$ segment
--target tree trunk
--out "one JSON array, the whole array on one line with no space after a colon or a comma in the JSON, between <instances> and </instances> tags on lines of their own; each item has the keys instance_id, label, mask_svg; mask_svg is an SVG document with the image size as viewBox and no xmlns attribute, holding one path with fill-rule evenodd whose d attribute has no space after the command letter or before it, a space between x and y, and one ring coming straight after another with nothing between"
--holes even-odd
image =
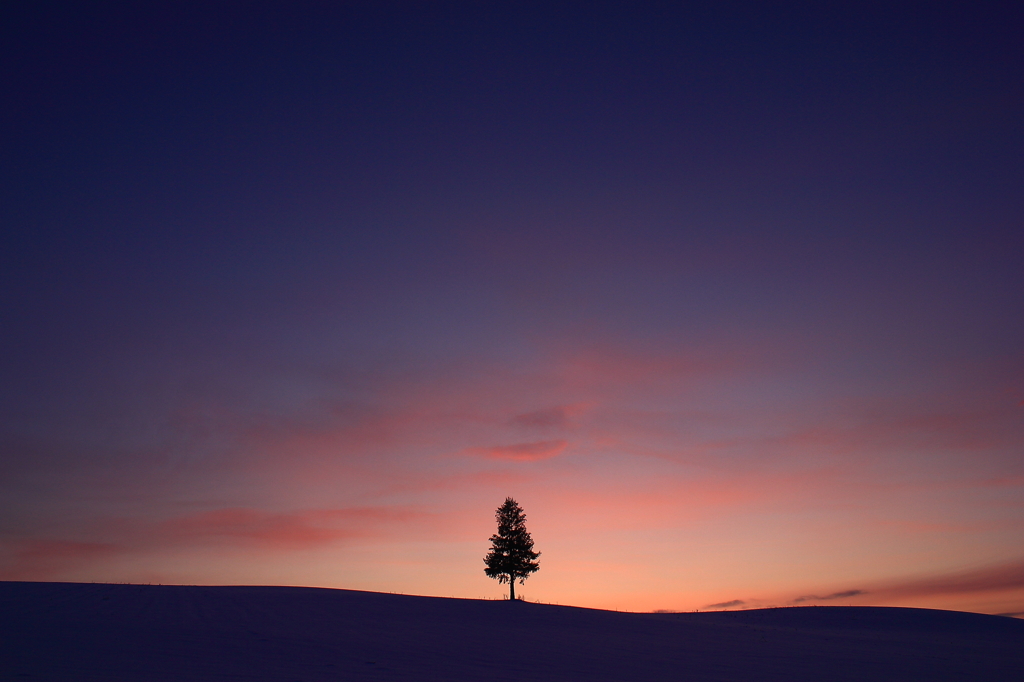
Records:
<instances>
[{"instance_id":1,"label":"tree trunk","mask_svg":"<svg viewBox=\"0 0 1024 682\"><path fill-rule=\"evenodd\" d=\"M514 582L515 578L514 574L510 574L510 600L515 600Z\"/></svg>"}]
</instances>

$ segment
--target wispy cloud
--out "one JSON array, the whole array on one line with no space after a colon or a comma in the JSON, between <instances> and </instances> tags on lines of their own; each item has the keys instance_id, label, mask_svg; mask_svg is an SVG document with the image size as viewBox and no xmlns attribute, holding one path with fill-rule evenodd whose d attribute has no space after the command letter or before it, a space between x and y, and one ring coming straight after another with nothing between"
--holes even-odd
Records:
<instances>
[{"instance_id":1,"label":"wispy cloud","mask_svg":"<svg viewBox=\"0 0 1024 682\"><path fill-rule=\"evenodd\" d=\"M335 509L311 509L288 512L269 512L252 508L225 508L212 510L198 514L170 519L147 529L147 542L168 545L204 544L211 541L271 549L302 549L331 544L341 539L379 535L382 526L403 524L422 519L425 514L406 507L355 507Z\"/></svg>"},{"instance_id":2,"label":"wispy cloud","mask_svg":"<svg viewBox=\"0 0 1024 682\"><path fill-rule=\"evenodd\" d=\"M39 538L7 542L11 557L0 573L0 579L15 580L31 580L46 579L58 574L70 565L78 565L110 556L119 552L120 548L113 543L70 541Z\"/></svg>"},{"instance_id":3,"label":"wispy cloud","mask_svg":"<svg viewBox=\"0 0 1024 682\"><path fill-rule=\"evenodd\" d=\"M790 600L791 604L855 598L870 595L871 601L879 603L891 603L905 598L922 597L949 596L1001 592L1024 589L1024 559L991 566L936 575L892 580L873 585L868 589L851 589L832 593L824 596L806 595Z\"/></svg>"},{"instance_id":4,"label":"wispy cloud","mask_svg":"<svg viewBox=\"0 0 1024 682\"><path fill-rule=\"evenodd\" d=\"M743 600L734 599L734 600L718 603L706 605L704 608L707 609L726 609L741 606L747 603Z\"/></svg>"},{"instance_id":5,"label":"wispy cloud","mask_svg":"<svg viewBox=\"0 0 1024 682\"><path fill-rule=\"evenodd\" d=\"M799 597L791 601L792 604L796 604L809 601L826 601L838 599L846 599L865 594L867 593L863 590L859 589L851 589L823 596L809 595Z\"/></svg>"},{"instance_id":6,"label":"wispy cloud","mask_svg":"<svg viewBox=\"0 0 1024 682\"><path fill-rule=\"evenodd\" d=\"M517 461L535 461L553 458L563 453L568 446L568 442L563 439L538 441L482 448L473 448L468 451L474 454L493 459Z\"/></svg>"},{"instance_id":7,"label":"wispy cloud","mask_svg":"<svg viewBox=\"0 0 1024 682\"><path fill-rule=\"evenodd\" d=\"M919 596L967 594L1024 589L1024 559L1012 562L976 569L967 570L940 575L895 582L875 589L873 593L886 598L894 598Z\"/></svg>"},{"instance_id":8,"label":"wispy cloud","mask_svg":"<svg viewBox=\"0 0 1024 682\"><path fill-rule=\"evenodd\" d=\"M714 456L722 453L758 451L789 454L828 452L834 454L864 456L865 452L895 449L910 451L926 449L953 450L972 452L994 449L1015 443L1018 436L1005 425L1005 414L995 411L938 412L925 414L902 414L897 406L887 412L862 406L858 408L863 414L852 424L836 424L829 421L794 429L781 434L758 434L684 443L681 448L688 458Z\"/></svg>"},{"instance_id":9,"label":"wispy cloud","mask_svg":"<svg viewBox=\"0 0 1024 682\"><path fill-rule=\"evenodd\" d=\"M337 509L311 509L286 512L273 512L250 508L222 508L156 522L143 523L126 519L98 521L84 534L103 538L99 541L62 540L43 537L9 540L4 543L8 559L0 569L1 579L33 579L59 575L110 557L139 554L170 549L180 550L199 547L238 548L260 551L283 551L312 549L355 538L387 537L413 523L429 523L431 515L408 507L354 507Z\"/></svg>"},{"instance_id":10,"label":"wispy cloud","mask_svg":"<svg viewBox=\"0 0 1024 682\"><path fill-rule=\"evenodd\" d=\"M566 426L568 420L568 416L565 408L560 407L556 407L515 415L510 422L515 426L531 428L560 428Z\"/></svg>"},{"instance_id":11,"label":"wispy cloud","mask_svg":"<svg viewBox=\"0 0 1024 682\"><path fill-rule=\"evenodd\" d=\"M179 544L201 543L212 540L282 548L305 548L329 543L351 535L353 531L339 523L346 515L344 510L309 511L296 513L270 513L248 508L226 508L170 520L153 530L164 539Z\"/></svg>"},{"instance_id":12,"label":"wispy cloud","mask_svg":"<svg viewBox=\"0 0 1024 682\"><path fill-rule=\"evenodd\" d=\"M594 408L596 404L592 402L576 402L578 403L565 404L516 414L508 421L511 426L527 429L546 430L571 429L579 426L578 420Z\"/></svg>"}]
</instances>

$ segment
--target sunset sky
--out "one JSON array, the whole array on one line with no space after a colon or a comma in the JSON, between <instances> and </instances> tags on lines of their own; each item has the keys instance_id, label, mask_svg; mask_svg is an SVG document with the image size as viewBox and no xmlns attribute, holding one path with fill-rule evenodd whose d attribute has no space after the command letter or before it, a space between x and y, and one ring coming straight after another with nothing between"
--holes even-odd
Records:
<instances>
[{"instance_id":1,"label":"sunset sky","mask_svg":"<svg viewBox=\"0 0 1024 682\"><path fill-rule=\"evenodd\" d=\"M516 591L532 601L645 611L811 604L908 605L1024 615L1024 42L1024 9L1010 4L871 3L713 3L711 11L669 3L313 3L89 4L75 9L39 1L0 10L0 225L0 579L205 584L283 584L496 599L508 590L482 572L496 508L511 495L526 511L542 569Z\"/></svg>"}]
</instances>

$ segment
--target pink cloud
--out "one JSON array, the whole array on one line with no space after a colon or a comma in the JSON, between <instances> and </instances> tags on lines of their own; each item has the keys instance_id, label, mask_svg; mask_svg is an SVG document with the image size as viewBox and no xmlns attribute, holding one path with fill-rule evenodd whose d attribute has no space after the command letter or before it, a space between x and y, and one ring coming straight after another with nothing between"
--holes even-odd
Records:
<instances>
[{"instance_id":1,"label":"pink cloud","mask_svg":"<svg viewBox=\"0 0 1024 682\"><path fill-rule=\"evenodd\" d=\"M777 481L758 478L727 480L683 480L668 477L655 482L643 479L620 486L618 481L594 481L587 487L565 486L558 482L551 482L546 489L544 515L550 525L560 527L565 534L596 529L634 529L655 530L689 524L735 510L746 509L769 498L791 497L801 487L795 482L786 487Z\"/></svg>"},{"instance_id":2,"label":"pink cloud","mask_svg":"<svg viewBox=\"0 0 1024 682\"><path fill-rule=\"evenodd\" d=\"M7 565L0 567L0 579L41 579L63 574L114 556L144 553L154 550L180 549L200 546L235 547L273 551L303 550L326 546L345 540L386 537L433 520L433 515L406 507L354 507L338 509L311 509L288 512L271 512L250 508L223 508L157 522L142 523L129 519L95 520L86 534L105 538L103 542L72 541L38 538L8 542Z\"/></svg>"},{"instance_id":3,"label":"pink cloud","mask_svg":"<svg viewBox=\"0 0 1024 682\"><path fill-rule=\"evenodd\" d=\"M330 543L352 535L351 529L337 525L345 513L341 510L313 512L287 513L269 513L254 509L242 508L227 508L214 510L196 515L166 521L155 530L162 538L180 543L191 543L212 540L220 541L225 540L274 548L306 548Z\"/></svg>"},{"instance_id":4,"label":"pink cloud","mask_svg":"<svg viewBox=\"0 0 1024 682\"><path fill-rule=\"evenodd\" d=\"M263 511L251 508L223 508L162 522L149 531L153 539L162 543L184 545L207 542L212 540L272 549L302 549L331 544L342 539L378 536L384 526L402 525L425 518L427 514L404 507L356 507L337 509L310 509L284 513Z\"/></svg>"},{"instance_id":5,"label":"pink cloud","mask_svg":"<svg viewBox=\"0 0 1024 682\"><path fill-rule=\"evenodd\" d=\"M77 565L112 555L118 552L120 548L112 543L68 541L40 538L12 542L13 561L0 572L0 578L7 580L33 580L46 579L58 574L70 565Z\"/></svg>"},{"instance_id":6,"label":"pink cloud","mask_svg":"<svg viewBox=\"0 0 1024 682\"><path fill-rule=\"evenodd\" d=\"M568 446L568 441L560 440L553 440L539 441L484 448L472 448L470 452L487 458L494 459L517 461L538 461L553 458L563 453Z\"/></svg>"},{"instance_id":7,"label":"pink cloud","mask_svg":"<svg viewBox=\"0 0 1024 682\"><path fill-rule=\"evenodd\" d=\"M18 553L25 558L49 560L53 559L62 560L93 556L109 553L115 549L113 545L106 543L61 541L55 540L33 540L26 543Z\"/></svg>"}]
</instances>

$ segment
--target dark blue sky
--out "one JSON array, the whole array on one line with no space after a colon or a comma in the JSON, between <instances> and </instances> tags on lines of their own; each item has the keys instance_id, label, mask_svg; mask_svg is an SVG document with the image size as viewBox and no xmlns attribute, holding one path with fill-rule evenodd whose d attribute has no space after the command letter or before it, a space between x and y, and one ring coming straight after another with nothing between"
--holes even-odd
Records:
<instances>
[{"instance_id":1,"label":"dark blue sky","mask_svg":"<svg viewBox=\"0 0 1024 682\"><path fill-rule=\"evenodd\" d=\"M633 607L733 600L745 588L748 604L848 585L1019 560L1024 399L1024 12L1008 5L716 3L712 9L662 4L395 3L62 5L34 3L2 10L2 337L0 577L288 583L449 592L351 538L373 538L400 555L411 513L439 533L438 556L489 531L450 520L481 518L508 493L549 521L553 560L594 571L595 584L578 587L578 603ZM609 568L572 543L585 530L570 510L601 500L632 520L620 529L636 547L629 575L663 575L682 547L704 547L710 562L688 568L701 596L680 593L676 575L626 594L598 579ZM800 585L718 569L715 561L771 564ZM780 513L778 541L763 548L754 527ZM295 559L289 536L309 539L318 560ZM667 522L675 550L642 539ZM815 536L823 522L852 534L846 543ZM1011 610L1004 602L942 601L962 608ZM263 552L272 572L247 572L252 553ZM712 518L714 541L687 525ZM251 554L211 550L209 536ZM714 554L721 537L744 552ZM574 590L551 577L551 594Z\"/></svg>"}]
</instances>

